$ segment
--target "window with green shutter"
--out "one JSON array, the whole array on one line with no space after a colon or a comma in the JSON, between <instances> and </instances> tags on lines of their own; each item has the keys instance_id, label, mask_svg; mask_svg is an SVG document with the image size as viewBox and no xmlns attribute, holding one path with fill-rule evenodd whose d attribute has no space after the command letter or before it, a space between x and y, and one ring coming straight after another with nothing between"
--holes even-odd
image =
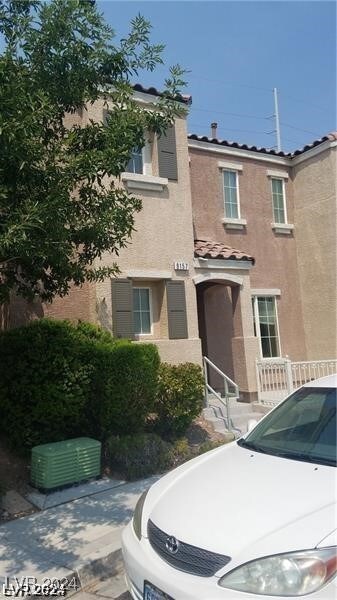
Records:
<instances>
[{"instance_id":1,"label":"window with green shutter","mask_svg":"<svg viewBox=\"0 0 337 600\"><path fill-rule=\"evenodd\" d=\"M132 339L134 336L133 311L133 298L132 281L125 279L113 279L111 283L112 311L113 327L113 335L118 338L125 338Z\"/></svg>"},{"instance_id":2,"label":"window with green shutter","mask_svg":"<svg viewBox=\"0 0 337 600\"><path fill-rule=\"evenodd\" d=\"M169 336L170 339L182 339L188 337L187 319L186 306L185 285L184 281L169 281L166 283L167 299L168 320Z\"/></svg>"},{"instance_id":3,"label":"window with green shutter","mask_svg":"<svg viewBox=\"0 0 337 600\"><path fill-rule=\"evenodd\" d=\"M173 126L167 129L161 136L157 138L158 149L158 153L159 173L160 177L164 177L170 180L177 180L178 178L176 144L175 127Z\"/></svg>"}]
</instances>

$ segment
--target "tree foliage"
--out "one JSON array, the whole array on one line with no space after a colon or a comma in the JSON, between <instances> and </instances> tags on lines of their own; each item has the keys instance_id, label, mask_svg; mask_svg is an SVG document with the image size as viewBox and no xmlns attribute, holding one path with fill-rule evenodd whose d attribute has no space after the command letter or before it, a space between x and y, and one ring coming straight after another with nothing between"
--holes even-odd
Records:
<instances>
[{"instance_id":1,"label":"tree foliage","mask_svg":"<svg viewBox=\"0 0 337 600\"><path fill-rule=\"evenodd\" d=\"M151 24L139 15L131 21L129 35L117 43L112 30L98 11L95 2L87 0L53 0L44 3L36 0L0 0L0 33L6 43L0 59L0 302L7 302L12 291L28 299L38 296L43 300L52 300L54 295L66 295L71 284L80 285L86 280L101 280L118 272L117 264L109 268L97 266L97 261L106 250L118 256L118 250L126 245L134 228L134 213L142 208L140 201L114 182L125 168L133 148L144 146L146 132L162 133L183 110L179 99L180 88L184 86L183 73L179 66L172 67L155 111L135 103L131 82L143 69L153 71L162 61L163 46L152 44L150 40ZM90 121L83 126L67 125L66 115L85 110L101 96L110 107L106 123Z\"/></svg>"}]
</instances>

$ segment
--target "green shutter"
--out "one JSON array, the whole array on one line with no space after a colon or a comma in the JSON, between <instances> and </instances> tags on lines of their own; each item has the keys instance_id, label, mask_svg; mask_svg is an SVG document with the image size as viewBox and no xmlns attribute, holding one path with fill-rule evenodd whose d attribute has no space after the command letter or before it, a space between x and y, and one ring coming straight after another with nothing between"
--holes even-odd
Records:
<instances>
[{"instance_id":1,"label":"green shutter","mask_svg":"<svg viewBox=\"0 0 337 600\"><path fill-rule=\"evenodd\" d=\"M158 152L159 176L167 178L171 180L178 180L177 162L175 128L176 127L172 126L164 133L158 138Z\"/></svg>"},{"instance_id":2,"label":"green shutter","mask_svg":"<svg viewBox=\"0 0 337 600\"><path fill-rule=\"evenodd\" d=\"M166 283L167 297L168 323L169 331L169 339L182 339L188 337L187 320L186 306L185 287L184 281L169 281Z\"/></svg>"},{"instance_id":3,"label":"green shutter","mask_svg":"<svg viewBox=\"0 0 337 600\"><path fill-rule=\"evenodd\" d=\"M133 304L132 281L125 279L116 279L111 281L112 312L113 326L113 333L115 337L132 339L134 337L133 318Z\"/></svg>"}]
</instances>

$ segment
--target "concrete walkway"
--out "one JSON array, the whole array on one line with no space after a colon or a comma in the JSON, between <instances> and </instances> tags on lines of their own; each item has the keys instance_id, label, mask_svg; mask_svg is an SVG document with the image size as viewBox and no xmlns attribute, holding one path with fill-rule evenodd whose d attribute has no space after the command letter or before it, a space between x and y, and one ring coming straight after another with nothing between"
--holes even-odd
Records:
<instances>
[{"instance_id":1,"label":"concrete walkway","mask_svg":"<svg viewBox=\"0 0 337 600\"><path fill-rule=\"evenodd\" d=\"M78 589L82 589L103 575L106 569L111 577L122 569L120 545L122 529L131 518L138 496L159 477L153 477L145 480L129 483L51 508L36 514L9 522L0 526L0 584L4 582L6 577L10 578L35 577L40 583L45 578L76 578Z\"/></svg>"}]
</instances>

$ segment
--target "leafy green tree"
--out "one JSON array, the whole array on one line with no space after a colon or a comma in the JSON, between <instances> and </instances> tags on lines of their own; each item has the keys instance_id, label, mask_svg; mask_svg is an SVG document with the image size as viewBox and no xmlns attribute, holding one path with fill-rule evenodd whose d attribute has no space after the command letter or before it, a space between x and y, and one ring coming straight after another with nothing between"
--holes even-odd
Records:
<instances>
[{"instance_id":1,"label":"leafy green tree","mask_svg":"<svg viewBox=\"0 0 337 600\"><path fill-rule=\"evenodd\" d=\"M126 245L134 228L134 214L141 209L141 202L113 182L125 168L133 148L144 146L146 132L162 133L183 110L179 98L180 88L184 86L183 72L178 65L171 68L156 111L135 103L131 82L143 69L153 71L162 61L163 45L153 45L150 40L151 24L139 15L132 20L129 35L115 44L113 31L98 11L93 0L53 0L44 3L36 0L0 0L0 33L5 43L0 61L0 302L8 301L12 292L29 299L37 296L49 302L56 295L66 295L71 284L80 285L86 280L101 280L118 272L116 263L110 268L95 268L95 262L106 250L118 256L118 250ZM110 106L106 124L91 121L82 127L67 124L66 116L85 109L101 96Z\"/></svg>"}]
</instances>

